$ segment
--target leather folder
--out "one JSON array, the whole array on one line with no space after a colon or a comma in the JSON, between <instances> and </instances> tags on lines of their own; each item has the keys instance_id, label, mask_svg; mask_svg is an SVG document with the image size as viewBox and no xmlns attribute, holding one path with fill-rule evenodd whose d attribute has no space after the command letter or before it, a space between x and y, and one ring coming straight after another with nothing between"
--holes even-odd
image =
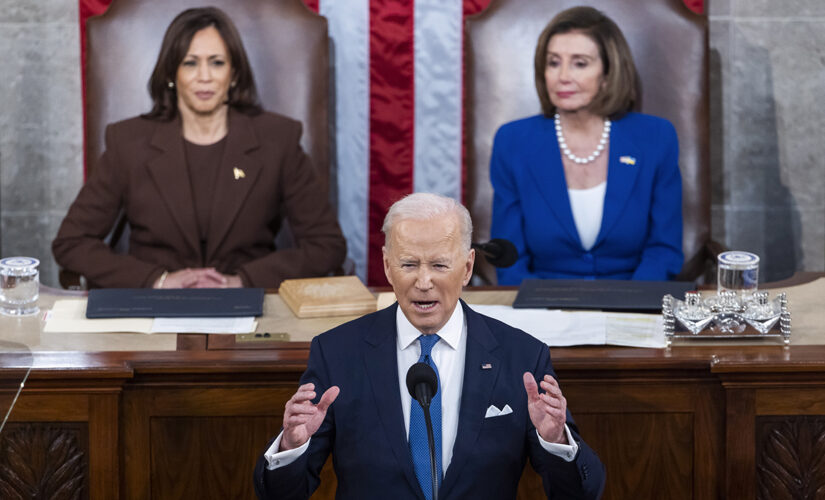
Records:
<instances>
[{"instance_id":1,"label":"leather folder","mask_svg":"<svg viewBox=\"0 0 825 500\"><path fill-rule=\"evenodd\" d=\"M230 289L95 289L89 291L86 312L87 319L133 317L228 317L261 316L263 311L264 288L232 288Z\"/></svg>"},{"instance_id":2,"label":"leather folder","mask_svg":"<svg viewBox=\"0 0 825 500\"><path fill-rule=\"evenodd\" d=\"M663 295L669 294L683 300L686 292L696 289L692 282L665 281L601 280L575 280L525 279L520 286L517 296L513 304L514 308L582 309L591 310L647 312L660 312L662 308Z\"/></svg>"}]
</instances>

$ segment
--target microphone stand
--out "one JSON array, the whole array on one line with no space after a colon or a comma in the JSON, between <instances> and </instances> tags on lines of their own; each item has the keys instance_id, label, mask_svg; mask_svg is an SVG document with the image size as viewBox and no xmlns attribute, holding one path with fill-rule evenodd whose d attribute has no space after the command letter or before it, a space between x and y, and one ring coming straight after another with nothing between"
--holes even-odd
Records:
<instances>
[{"instance_id":1,"label":"microphone stand","mask_svg":"<svg viewBox=\"0 0 825 500\"><path fill-rule=\"evenodd\" d=\"M432 484L432 496L433 500L437 500L438 496L438 481L435 451L433 428L428 403L428 405L422 407L425 419L425 423L427 431L428 442L430 455L431 474Z\"/></svg>"},{"instance_id":2,"label":"microphone stand","mask_svg":"<svg viewBox=\"0 0 825 500\"><path fill-rule=\"evenodd\" d=\"M433 368L429 365L422 362L418 362L409 369L406 377L407 387L411 397L417 401L422 409L425 419L425 425L427 433L432 487L432 499L437 500L438 496L438 486L440 479L437 470L436 451L433 427L430 410L430 407L433 395L438 391L438 381L437 376Z\"/></svg>"}]
</instances>

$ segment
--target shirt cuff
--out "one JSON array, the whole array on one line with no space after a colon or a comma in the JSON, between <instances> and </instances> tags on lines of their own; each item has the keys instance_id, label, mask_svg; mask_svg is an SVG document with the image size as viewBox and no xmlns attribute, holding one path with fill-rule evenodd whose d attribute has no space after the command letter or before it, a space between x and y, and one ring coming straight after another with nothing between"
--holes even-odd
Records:
<instances>
[{"instance_id":1,"label":"shirt cuff","mask_svg":"<svg viewBox=\"0 0 825 500\"><path fill-rule=\"evenodd\" d=\"M283 434L283 430L270 447L264 452L264 457L267 462L267 470L274 470L288 465L294 462L308 449L311 438L303 445L297 448L278 452Z\"/></svg>"},{"instance_id":2,"label":"shirt cuff","mask_svg":"<svg viewBox=\"0 0 825 500\"><path fill-rule=\"evenodd\" d=\"M564 427L567 438L569 444L565 445L566 444L553 443L545 441L537 431L536 432L541 446L548 452L563 459L567 462L572 462L574 459L578 451L578 445L574 439L566 423Z\"/></svg>"}]
</instances>

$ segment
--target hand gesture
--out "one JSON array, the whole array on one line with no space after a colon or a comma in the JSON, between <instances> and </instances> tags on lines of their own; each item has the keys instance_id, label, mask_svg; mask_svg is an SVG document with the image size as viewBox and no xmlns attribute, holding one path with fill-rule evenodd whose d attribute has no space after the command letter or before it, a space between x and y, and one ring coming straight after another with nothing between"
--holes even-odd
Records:
<instances>
[{"instance_id":1,"label":"hand gesture","mask_svg":"<svg viewBox=\"0 0 825 500\"><path fill-rule=\"evenodd\" d=\"M311 402L316 396L313 383L301 385L298 390L286 404L283 422L283 435L281 439L279 452L300 447L317 431L324 419L328 408L332 404L339 394L340 390L337 386L333 386L325 391L317 405Z\"/></svg>"},{"instance_id":2,"label":"hand gesture","mask_svg":"<svg viewBox=\"0 0 825 500\"><path fill-rule=\"evenodd\" d=\"M529 372L525 372L523 376L524 386L526 390L528 399L528 410L531 420L541 437L547 442L563 444L568 444L566 433L564 429L566 418L566 401L556 380L551 375L545 375L541 383L541 387L545 392L540 395L534 376Z\"/></svg>"},{"instance_id":3,"label":"hand gesture","mask_svg":"<svg viewBox=\"0 0 825 500\"><path fill-rule=\"evenodd\" d=\"M154 284L154 288L163 288L167 289L184 288L223 288L227 286L227 277L213 268L187 268L173 272L167 274L165 279L158 278Z\"/></svg>"}]
</instances>

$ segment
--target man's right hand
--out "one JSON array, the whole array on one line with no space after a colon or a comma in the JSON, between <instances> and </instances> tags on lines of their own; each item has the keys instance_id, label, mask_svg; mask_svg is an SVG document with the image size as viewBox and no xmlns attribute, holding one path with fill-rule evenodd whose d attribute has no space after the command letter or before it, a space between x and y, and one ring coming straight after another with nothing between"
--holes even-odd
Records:
<instances>
[{"instance_id":1,"label":"man's right hand","mask_svg":"<svg viewBox=\"0 0 825 500\"><path fill-rule=\"evenodd\" d=\"M281 439L279 452L301 447L319 428L325 417L327 410L337 397L340 391L339 387L333 386L325 391L317 405L311 402L316 396L314 383L301 385L298 390L286 404L283 423L283 434Z\"/></svg>"}]
</instances>

